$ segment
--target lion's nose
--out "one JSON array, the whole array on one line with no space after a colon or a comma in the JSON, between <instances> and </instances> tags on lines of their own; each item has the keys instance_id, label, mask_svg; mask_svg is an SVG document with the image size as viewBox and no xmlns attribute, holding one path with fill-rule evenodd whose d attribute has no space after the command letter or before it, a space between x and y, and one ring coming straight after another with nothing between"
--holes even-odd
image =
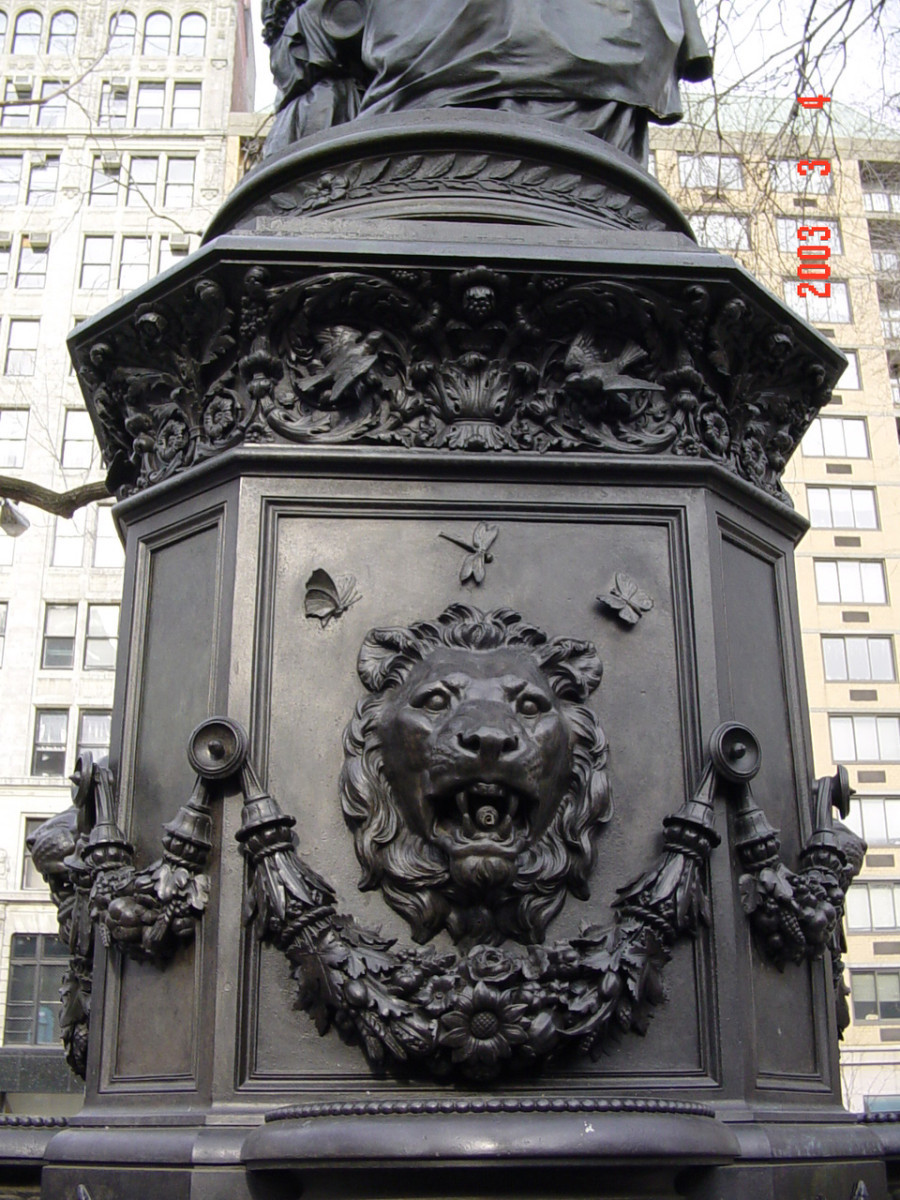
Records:
<instances>
[{"instance_id":1,"label":"lion's nose","mask_svg":"<svg viewBox=\"0 0 900 1200\"><path fill-rule=\"evenodd\" d=\"M476 728L459 732L457 738L460 745L467 752L489 760L495 760L515 752L520 744L518 736L508 731L487 725L482 725Z\"/></svg>"}]
</instances>

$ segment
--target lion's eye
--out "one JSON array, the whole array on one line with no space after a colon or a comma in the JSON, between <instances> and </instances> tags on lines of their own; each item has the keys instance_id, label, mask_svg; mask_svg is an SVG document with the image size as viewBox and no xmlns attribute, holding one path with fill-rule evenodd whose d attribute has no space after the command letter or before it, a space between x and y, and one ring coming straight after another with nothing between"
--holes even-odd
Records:
<instances>
[{"instance_id":1,"label":"lion's eye","mask_svg":"<svg viewBox=\"0 0 900 1200\"><path fill-rule=\"evenodd\" d=\"M446 710L449 706L450 701L447 693L439 690L435 690L426 693L414 701L414 706L434 713Z\"/></svg>"},{"instance_id":2,"label":"lion's eye","mask_svg":"<svg viewBox=\"0 0 900 1200\"><path fill-rule=\"evenodd\" d=\"M543 697L531 694L525 694L518 697L516 708L518 713L525 716L535 716L549 710L549 702Z\"/></svg>"}]
</instances>

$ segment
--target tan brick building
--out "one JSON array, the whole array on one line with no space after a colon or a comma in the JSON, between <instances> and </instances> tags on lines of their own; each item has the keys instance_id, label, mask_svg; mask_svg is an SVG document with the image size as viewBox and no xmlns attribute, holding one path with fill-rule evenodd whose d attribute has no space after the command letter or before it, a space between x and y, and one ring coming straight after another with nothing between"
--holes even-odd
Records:
<instances>
[{"instance_id":1,"label":"tan brick building","mask_svg":"<svg viewBox=\"0 0 900 1200\"><path fill-rule=\"evenodd\" d=\"M846 352L851 362L830 403L786 469L785 482L798 510L813 524L797 551L797 580L816 774L832 774L835 762L846 763L856 793L850 822L870 845L863 873L851 893L847 917L852 1023L845 1036L842 1059L846 1103L852 1108L900 1108L900 686L896 661L900 607L900 136L835 103L818 111L740 97L719 106L717 135L710 106L698 102L684 126L655 132L655 172L690 217L700 240L731 254ZM802 236L808 243L830 246L831 296L802 298L797 295L799 228L819 230ZM827 176L821 166L800 174L796 163L820 159L831 165Z\"/></svg>"},{"instance_id":2,"label":"tan brick building","mask_svg":"<svg viewBox=\"0 0 900 1200\"><path fill-rule=\"evenodd\" d=\"M242 0L139 0L135 3L22 0L0 11L0 402L0 473L36 481L60 491L102 476L99 454L63 342L74 325L198 247L200 235L236 178L237 160L226 135L230 111L251 109L254 85L249 5ZM108 742L122 559L109 505L92 505L65 521L24 505L30 528L16 539L0 533L0 1089L0 1109L36 1111L79 1103L79 1097L49 1099L47 1094L74 1087L58 1045L58 989L64 958L47 892L28 860L24 841L29 828L71 803L66 776L81 748L102 755Z\"/></svg>"}]
</instances>

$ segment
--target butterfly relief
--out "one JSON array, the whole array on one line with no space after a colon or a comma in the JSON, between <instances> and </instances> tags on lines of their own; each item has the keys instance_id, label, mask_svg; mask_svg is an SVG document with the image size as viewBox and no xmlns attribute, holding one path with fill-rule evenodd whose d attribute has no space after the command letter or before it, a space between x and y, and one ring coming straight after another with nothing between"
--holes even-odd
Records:
<instances>
[{"instance_id":1,"label":"butterfly relief","mask_svg":"<svg viewBox=\"0 0 900 1200\"><path fill-rule=\"evenodd\" d=\"M340 575L333 578L328 572L321 568L316 568L305 584L304 610L307 618L317 618L324 629L332 619L337 619L362 597L356 586L356 578L351 574Z\"/></svg>"},{"instance_id":2,"label":"butterfly relief","mask_svg":"<svg viewBox=\"0 0 900 1200\"><path fill-rule=\"evenodd\" d=\"M630 626L636 625L643 615L651 610L653 606L652 598L625 572L616 572L614 584L609 592L598 596L598 601L607 608L614 611L621 621Z\"/></svg>"}]
</instances>

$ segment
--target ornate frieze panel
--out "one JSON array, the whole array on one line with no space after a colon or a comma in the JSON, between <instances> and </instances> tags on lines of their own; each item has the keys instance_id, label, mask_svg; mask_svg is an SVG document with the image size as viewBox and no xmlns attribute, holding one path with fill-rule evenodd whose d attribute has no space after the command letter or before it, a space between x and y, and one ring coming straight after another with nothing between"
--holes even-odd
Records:
<instances>
[{"instance_id":1,"label":"ornate frieze panel","mask_svg":"<svg viewBox=\"0 0 900 1200\"><path fill-rule=\"evenodd\" d=\"M186 281L160 299L135 306L101 333L75 335L73 355L109 469L109 486L121 497L172 477L238 444L369 445L416 452L590 454L605 458L665 457L713 462L788 504L779 475L813 416L827 400L836 368L826 367L797 327L723 281L702 283L662 278L650 283L607 275L550 274L475 267L459 270L413 268L324 270L257 265L244 270L232 265Z\"/></svg>"}]
</instances>

